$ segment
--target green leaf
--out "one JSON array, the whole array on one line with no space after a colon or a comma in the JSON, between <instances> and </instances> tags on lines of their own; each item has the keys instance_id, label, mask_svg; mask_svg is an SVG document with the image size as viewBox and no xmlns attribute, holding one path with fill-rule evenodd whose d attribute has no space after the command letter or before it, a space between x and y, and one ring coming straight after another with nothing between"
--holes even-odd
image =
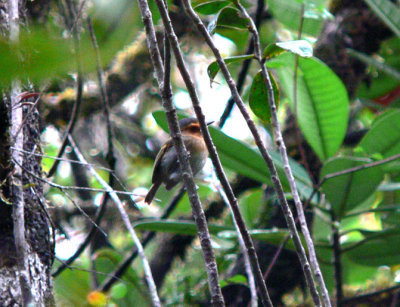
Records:
<instances>
[{"instance_id":1,"label":"green leaf","mask_svg":"<svg viewBox=\"0 0 400 307\"><path fill-rule=\"evenodd\" d=\"M220 285L222 289L225 286L232 284L240 284L247 285L247 279L244 275L238 274L235 275L229 278L222 280L221 279Z\"/></svg>"},{"instance_id":2,"label":"green leaf","mask_svg":"<svg viewBox=\"0 0 400 307\"><path fill-rule=\"evenodd\" d=\"M216 24L217 27L230 28L230 29L243 30L247 29L248 25L248 20L242 16L240 11L238 9L231 7L225 7L218 15L218 16Z\"/></svg>"},{"instance_id":3,"label":"green leaf","mask_svg":"<svg viewBox=\"0 0 400 307\"><path fill-rule=\"evenodd\" d=\"M232 63L240 62L249 59L253 59L254 57L254 55L243 55L239 56L235 56L224 58L224 61L226 65L228 65ZM207 71L208 74L210 79L210 83L214 82L213 81L213 80L217 74L219 72L220 68L216 60L208 66Z\"/></svg>"},{"instance_id":4,"label":"green leaf","mask_svg":"<svg viewBox=\"0 0 400 307\"><path fill-rule=\"evenodd\" d=\"M268 6L271 11L273 15L278 21L291 30L298 31L300 18L301 8L301 3L296 0L268 0ZM303 28L303 33L305 33L314 36L318 36L323 24L324 20L325 19L330 17L326 14L316 14L317 11L315 7L309 6L305 9ZM326 12L321 5L318 5L317 8L321 8L320 11L322 12Z\"/></svg>"},{"instance_id":5,"label":"green leaf","mask_svg":"<svg viewBox=\"0 0 400 307\"><path fill-rule=\"evenodd\" d=\"M218 129L209 126L209 130L223 166L233 170L240 174L264 183L272 184L268 169L259 151L254 149L240 141L228 136ZM305 197L309 197L312 191L312 183L307 173L303 167L292 159L289 162L298 186L299 193ZM289 185L285 175L282 161L279 153L271 150L270 154L274 162L283 186L289 192ZM163 111L155 111L153 116L161 128L168 132L168 126L166 116ZM178 117L182 118L183 116Z\"/></svg>"},{"instance_id":6,"label":"green leaf","mask_svg":"<svg viewBox=\"0 0 400 307\"><path fill-rule=\"evenodd\" d=\"M110 291L110 297L114 299L120 299L124 298L127 294L128 290L126 285L122 283L117 283L113 285Z\"/></svg>"},{"instance_id":7,"label":"green leaf","mask_svg":"<svg viewBox=\"0 0 400 307\"><path fill-rule=\"evenodd\" d=\"M340 218L353 209L358 206L372 194L375 192L380 183L383 179L383 173L379 167L374 167L343 175L334 177L325 181L322 185L322 189L331 205L336 217ZM340 157L328 161L322 168L320 178L323 178L327 175L372 162L370 159L364 159L349 157Z\"/></svg>"},{"instance_id":8,"label":"green leaf","mask_svg":"<svg viewBox=\"0 0 400 307\"><path fill-rule=\"evenodd\" d=\"M313 50L312 46L308 41L304 40L295 40L293 41L281 42L270 44L264 49L263 54L263 58L269 59L277 56L287 51L302 57L313 57Z\"/></svg>"},{"instance_id":9,"label":"green leaf","mask_svg":"<svg viewBox=\"0 0 400 307\"><path fill-rule=\"evenodd\" d=\"M164 220L160 221L151 221L139 222L134 225L135 229L139 230L154 231L171 233L183 235L197 235L197 228L196 224L192 221L176 220ZM208 226L210 234L216 234L222 231L231 230L235 229L231 226L225 226L213 224L209 224Z\"/></svg>"},{"instance_id":10,"label":"green leaf","mask_svg":"<svg viewBox=\"0 0 400 307\"><path fill-rule=\"evenodd\" d=\"M265 122L270 122L271 116L268 96L268 92L263 76L260 70L254 77L250 91L249 98L249 104L251 109L255 115ZM279 104L279 88L277 83L273 75L269 73L273 89L275 101L277 108Z\"/></svg>"},{"instance_id":11,"label":"green leaf","mask_svg":"<svg viewBox=\"0 0 400 307\"><path fill-rule=\"evenodd\" d=\"M400 36L400 12L399 8L395 4L388 0L365 0L365 1L371 9L399 38Z\"/></svg>"},{"instance_id":12,"label":"green leaf","mask_svg":"<svg viewBox=\"0 0 400 307\"><path fill-rule=\"evenodd\" d=\"M400 264L400 229L396 228L387 230L370 233L371 234L364 233L367 237L365 242L359 246L346 252L346 254L350 259L356 263L370 266L395 265Z\"/></svg>"},{"instance_id":13,"label":"green leaf","mask_svg":"<svg viewBox=\"0 0 400 307\"><path fill-rule=\"evenodd\" d=\"M400 110L391 110L381 115L374 123L371 129L364 137L360 142L359 146L367 155L380 154L383 158L387 158L396 154L400 153Z\"/></svg>"},{"instance_id":14,"label":"green leaf","mask_svg":"<svg viewBox=\"0 0 400 307\"><path fill-rule=\"evenodd\" d=\"M297 92L297 117L299 125L306 139L319 158L323 161L336 154L341 145L346 133L349 111L349 104L347 92L342 82L339 78L326 64L315 58L298 58L298 65ZM287 66L278 68L277 70L280 81L285 92L288 97L292 109L294 109L293 82L294 55L285 54L280 57L287 62Z\"/></svg>"},{"instance_id":15,"label":"green leaf","mask_svg":"<svg viewBox=\"0 0 400 307\"><path fill-rule=\"evenodd\" d=\"M204 2L194 7L194 10L198 13L205 15L211 15L216 14L222 9L227 6L232 2L229 1L211 1L207 2Z\"/></svg>"}]
</instances>

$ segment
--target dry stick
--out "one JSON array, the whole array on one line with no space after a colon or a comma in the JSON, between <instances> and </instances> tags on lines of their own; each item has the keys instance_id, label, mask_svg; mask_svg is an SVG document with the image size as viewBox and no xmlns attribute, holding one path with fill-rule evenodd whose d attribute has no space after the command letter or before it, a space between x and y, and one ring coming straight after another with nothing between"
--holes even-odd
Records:
<instances>
[{"instance_id":1,"label":"dry stick","mask_svg":"<svg viewBox=\"0 0 400 307\"><path fill-rule=\"evenodd\" d=\"M17 267L16 274L18 281L16 285L20 294L21 300L17 303L24 306L32 303L32 293L30 289L30 279L28 259L29 247L25 235L25 204L23 184L23 171L22 166L24 159L17 153L13 151L11 154L14 160L19 162L14 167L11 178L11 192L13 199L12 217L13 225L13 232L15 245L16 261ZM16 108L20 100L17 96L21 93L21 89L19 80L13 80L10 96L11 102L11 133L13 145L18 147L23 148L24 144L24 133L19 133L19 128L23 126L23 107ZM19 7L18 0L8 0L7 6L9 33L9 40L13 43L18 43L19 37Z\"/></svg>"},{"instance_id":2,"label":"dry stick","mask_svg":"<svg viewBox=\"0 0 400 307\"><path fill-rule=\"evenodd\" d=\"M161 17L174 53L178 68L181 74L187 88L192 101L193 107L200 124L202 134L205 141L218 178L220 181L228 198L237 224L243 237L252 265L260 292L262 302L264 306L272 306L272 305L259 264L253 242L249 234L242 216L235 196L224 172L220 161L205 121L205 117L200 106L200 103L195 88L185 64L182 53L179 46L179 42L174 32L167 8L161 0L156 0L156 3L160 12Z\"/></svg>"},{"instance_id":3,"label":"dry stick","mask_svg":"<svg viewBox=\"0 0 400 307\"><path fill-rule=\"evenodd\" d=\"M140 241L136 234L135 230L130 222L128 215L121 201L118 196L114 191L108 184L92 167L88 165L87 167L89 171L96 179L107 191L119 210L123 221L129 232L138 250L138 252L142 260L145 276L149 289L153 303L153 306L159 307L161 304L158 296L156 287L153 279L151 270L147 259ZM80 152L72 137L69 135L68 139L71 145L79 160L85 163L88 163Z\"/></svg>"},{"instance_id":4,"label":"dry stick","mask_svg":"<svg viewBox=\"0 0 400 307\"><path fill-rule=\"evenodd\" d=\"M254 36L255 42L255 56L260 65L262 74L268 91L268 98L271 111L272 120L276 142L279 149L284 166L284 170L290 186L298 216L302 232L305 238L310 257L310 263L315 275L318 284L320 288L322 299L325 306L330 307L331 304L329 296L322 273L320 269L311 235L308 228L301 200L300 199L294 178L289 163L286 149L282 135L278 118L271 81L266 67L262 58L262 54L258 32L252 20L243 6L238 1L236 5L247 18L250 24L249 29ZM317 298L313 292L316 291L314 283L311 284L311 280L309 280L309 286L314 299Z\"/></svg>"},{"instance_id":5,"label":"dry stick","mask_svg":"<svg viewBox=\"0 0 400 307\"><path fill-rule=\"evenodd\" d=\"M73 255L66 260L62 262L62 263L52 275L52 277L56 277L63 271L72 263L79 257L89 244L93 238L98 229L99 229L97 225L99 225L103 217L106 210L106 204L108 200L108 193L107 193L103 196L103 200L100 206L97 208L94 223L91 224L91 227L85 239L84 240L77 249Z\"/></svg>"},{"instance_id":6,"label":"dry stick","mask_svg":"<svg viewBox=\"0 0 400 307\"><path fill-rule=\"evenodd\" d=\"M129 267L132 262L136 257L138 253L136 248L133 248L132 250L118 266L104 282L100 285L99 290L104 292L108 291L111 287L125 272ZM160 218L160 220L167 219L176 207L186 191L183 186L174 197ZM142 240L142 244L144 248L156 235L156 231L151 231L153 232L148 232Z\"/></svg>"},{"instance_id":7,"label":"dry stick","mask_svg":"<svg viewBox=\"0 0 400 307\"><path fill-rule=\"evenodd\" d=\"M256 143L266 163L271 175L271 179L283 210L287 222L301 263L315 304L319 306L320 302L319 296L314 283L307 257L298 234L291 210L290 209L286 200L282 186L274 164L271 157L267 151L259 133L244 104L236 88L235 84L219 51L214 44L210 35L201 20L191 7L189 3L185 0L184 2L187 8L188 13L192 18L198 29L204 37L207 43L211 48L222 71L237 105L246 121L252 133ZM286 158L285 165L285 169L290 168ZM257 39L255 42L257 47ZM268 93L271 95L272 91Z\"/></svg>"},{"instance_id":8,"label":"dry stick","mask_svg":"<svg viewBox=\"0 0 400 307\"><path fill-rule=\"evenodd\" d=\"M187 152L183 142L174 106L171 99L172 95L169 72L165 78L164 73L164 67L162 63L155 34L154 26L152 20L152 15L146 0L138 0L138 2L146 32L146 39L150 53L151 60L153 65L163 101L163 105L167 115L168 123L177 153L182 174L182 178L188 194L192 207L193 214L197 227L204 259L205 260L209 286L213 305L216 306L225 306L218 278L218 272L214 254L212 247L205 217L199 198L188 159ZM170 62L168 59L166 67L170 69ZM166 57L170 57L169 52L166 52ZM167 43L166 48L169 48Z\"/></svg>"}]
</instances>

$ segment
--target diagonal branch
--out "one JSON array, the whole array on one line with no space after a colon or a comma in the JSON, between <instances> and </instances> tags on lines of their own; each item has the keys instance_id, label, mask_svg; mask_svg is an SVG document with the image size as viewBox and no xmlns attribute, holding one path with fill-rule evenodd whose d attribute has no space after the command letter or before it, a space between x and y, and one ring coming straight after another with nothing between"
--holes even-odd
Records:
<instances>
[{"instance_id":1,"label":"diagonal branch","mask_svg":"<svg viewBox=\"0 0 400 307\"><path fill-rule=\"evenodd\" d=\"M161 304L158 296L156 287L153 279L151 270L147 259L144 253L143 247L130 221L127 213L121 201L118 196L114 191L102 177L89 165L87 167L89 171L96 179L107 191L111 198L114 202L120 212L122 219L130 234L137 249L142 261L146 279L153 302L153 306L159 307ZM85 159L78 149L74 141L70 135L68 139L74 150L77 156L81 162L87 163Z\"/></svg>"}]
</instances>

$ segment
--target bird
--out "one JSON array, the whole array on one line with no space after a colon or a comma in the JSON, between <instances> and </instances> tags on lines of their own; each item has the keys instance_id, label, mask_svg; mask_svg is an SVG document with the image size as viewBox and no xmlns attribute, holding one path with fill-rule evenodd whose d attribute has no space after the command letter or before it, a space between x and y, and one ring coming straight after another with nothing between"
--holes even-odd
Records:
<instances>
[{"instance_id":1,"label":"bird","mask_svg":"<svg viewBox=\"0 0 400 307\"><path fill-rule=\"evenodd\" d=\"M178 156L171 137L161 148L156 157L153 169L152 184L144 200L145 203L150 204L152 201L161 185L165 183L166 190L170 190L182 180L181 171L179 165ZM196 118L184 118L179 121L179 125L182 133L182 138L189 155L189 161L191 166L192 172L194 176L202 170L206 162L208 155L208 151L200 130L200 124ZM209 125L214 122L207 122L207 125Z\"/></svg>"}]
</instances>

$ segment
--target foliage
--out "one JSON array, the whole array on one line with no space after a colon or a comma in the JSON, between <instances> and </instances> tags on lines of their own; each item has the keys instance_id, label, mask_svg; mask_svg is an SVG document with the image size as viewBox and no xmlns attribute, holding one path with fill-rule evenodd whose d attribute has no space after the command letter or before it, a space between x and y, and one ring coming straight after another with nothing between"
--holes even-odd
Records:
<instances>
[{"instance_id":1,"label":"foliage","mask_svg":"<svg viewBox=\"0 0 400 307\"><path fill-rule=\"evenodd\" d=\"M349 99L345 85L330 68L313 54L313 41L320 34L324 20L332 18L324 1L270 0L268 4L272 17L260 27L264 63L269 70L280 119L283 124L287 115L294 114L301 133L321 167L308 171L297 156L289 159L299 193L312 212L313 236L325 278L333 297L335 281L333 260L334 254L333 233L338 232L339 264L343 272L343 282L346 287L365 286L368 279L374 279L380 267L389 266L396 273L400 263L400 158L384 163L379 162L400 154L400 123L399 96L395 97L392 105L380 104L380 99L399 89L400 38L391 39L384 43L377 58L353 52L361 60L368 64L372 83L360 87L355 98ZM141 87L134 94L112 108L113 124L117 131L114 141L118 159L116 175L122 180L115 188L133 190L137 207L131 209L131 220L143 239L149 231L158 235L146 248L147 257L157 260L158 248L173 235L195 236L197 232L187 197L182 197L170 218L158 219L162 210L168 206L176 190L168 192L162 187L156 197L160 200L148 208L139 202L144 193L143 184L150 185L152 162L160 142L156 140L167 127L165 113L151 101L155 96L151 76L145 76ZM54 280L59 305L114 306L149 306L151 301L142 277L143 269L139 261L134 262L123 276L105 294L97 288L133 248L133 243L121 228L111 208L101 227L108 233L104 249L80 257L75 270L66 270ZM44 26L37 26L21 33L20 43L14 45L5 40L0 41L2 55L0 61L0 80L1 87L8 87L14 79L28 80L37 86L50 82L56 84L46 89L51 96L72 83L66 76L76 71L74 47L70 36L66 38L64 26L57 18L51 17ZM232 181L239 175L263 184L262 188L247 189L238 200L252 239L293 252L294 246L284 225L277 227L265 223L275 206L276 196L268 190L272 180L262 156L248 137L238 138L238 133L210 126L209 130L223 165ZM122 0L111 3L95 0L87 12L92 18L104 67L108 69L123 47L143 29L136 7ZM195 10L209 21L208 32L216 34L215 38L229 40L233 47L223 59L235 77L246 60L254 61L254 55L246 50L249 23L236 8L233 1L192 1ZM170 272L161 291L167 305L194 305L205 301L208 294L204 268L197 241L193 241L185 247L186 256L172 263ZM209 223L223 285L238 284L248 285L247 277L240 274L229 276L228 269L240 253L237 234L229 215L225 214ZM243 96L253 113L252 117L265 132L266 138L273 135L267 88L259 70L253 66L248 72ZM183 49L199 63L205 58L207 63L202 65L218 96L226 84L220 77L218 64L208 51L189 45L183 43ZM106 151L104 127L90 131L82 124L81 142L87 155L104 164ZM82 58L88 89L95 79L96 61L87 30L80 29ZM395 33L399 36L399 8L389 1L366 1ZM204 206L220 200L213 175L208 174L207 181L199 183L199 194ZM52 186L46 194L54 207L67 207L66 214L74 210L67 195ZM271 145L269 151L276 166L286 197L291 200L289 183L284 173L284 166L276 148ZM66 160L60 166L53 181L61 185L74 185L73 168ZM67 226L67 233L79 232L86 226L81 217L72 217L59 223ZM362 128L368 131L356 144L344 145L346 134ZM173 70L174 100L187 93ZM302 3L305 2L304 21L304 39L296 40ZM137 134L143 136L145 142L134 144L124 143L123 137ZM59 143L52 139L44 148L47 155L55 156ZM60 137L65 127L45 123L44 135L52 130ZM98 205L103 194L97 189L86 201ZM192 116L190 108L181 107L179 116ZM102 189L100 185L90 178L88 185L92 188ZM105 121L88 114L85 122ZM156 8L152 6L154 23L160 23ZM43 170L48 171L51 159L43 159ZM97 270L95 283L87 271ZM104 169L99 171L104 178L113 177ZM226 102L215 98L213 108ZM200 96L206 93L203 84L198 88ZM83 202L80 194L76 190L72 196ZM254 9L249 1L240 1L250 9ZM282 32L290 38L281 42ZM135 120L124 122L125 118L132 115ZM133 122L136 128L124 130ZM126 197L126 204L132 203L132 198ZM52 7L53 14L58 15L57 8ZM196 78L207 78L205 72ZM53 105L47 104L43 108L51 109ZM134 110L127 112L129 103ZM73 234L72 241L80 241ZM100 137L102 144L95 144Z\"/></svg>"}]
</instances>

